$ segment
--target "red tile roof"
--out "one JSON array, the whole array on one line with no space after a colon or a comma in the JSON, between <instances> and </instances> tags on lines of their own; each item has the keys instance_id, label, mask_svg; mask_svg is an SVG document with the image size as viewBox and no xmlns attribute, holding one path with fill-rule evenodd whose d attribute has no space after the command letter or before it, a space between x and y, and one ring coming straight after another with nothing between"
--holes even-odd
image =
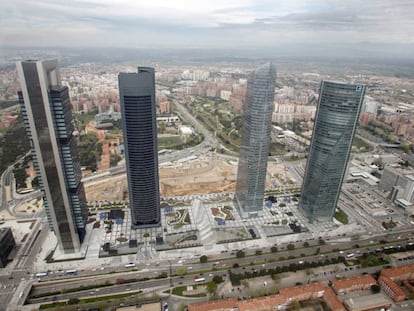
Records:
<instances>
[{"instance_id":1,"label":"red tile roof","mask_svg":"<svg viewBox=\"0 0 414 311\"><path fill-rule=\"evenodd\" d=\"M288 297L294 299L297 297L304 296L302 295L307 294L311 295L317 292L324 291L325 287L320 283L312 283L310 284L302 285L289 288L284 288L279 290L279 293L284 296L288 298Z\"/></svg>"},{"instance_id":2,"label":"red tile roof","mask_svg":"<svg viewBox=\"0 0 414 311\"><path fill-rule=\"evenodd\" d=\"M231 297L233 298L230 298L214 301L203 302L191 304L188 305L188 311L217 311L232 310L233 308L237 308L238 304L237 298L235 297Z\"/></svg>"},{"instance_id":3,"label":"red tile roof","mask_svg":"<svg viewBox=\"0 0 414 311\"><path fill-rule=\"evenodd\" d=\"M364 275L340 280L336 280L332 281L332 286L335 291L338 292L342 290L350 290L355 286L359 285L366 286L377 284L375 278L368 274Z\"/></svg>"},{"instance_id":4,"label":"red tile roof","mask_svg":"<svg viewBox=\"0 0 414 311\"><path fill-rule=\"evenodd\" d=\"M395 300L394 298L402 297L403 299L405 296L405 292L393 281L388 277L386 276L381 275L379 279L379 281L381 281L387 285L393 293L393 296L390 298L393 298Z\"/></svg>"},{"instance_id":5,"label":"red tile roof","mask_svg":"<svg viewBox=\"0 0 414 311\"><path fill-rule=\"evenodd\" d=\"M382 270L381 275L387 276L387 277L391 278L391 279L400 277L406 274L413 274L414 272L414 265L408 265L406 266L400 266L402 267L384 269Z\"/></svg>"},{"instance_id":6,"label":"red tile roof","mask_svg":"<svg viewBox=\"0 0 414 311\"><path fill-rule=\"evenodd\" d=\"M344 306L341 302L337 297L333 290L329 287L325 287L325 290L324 299L327 304L332 311L344 311L346 310Z\"/></svg>"},{"instance_id":7,"label":"red tile roof","mask_svg":"<svg viewBox=\"0 0 414 311\"><path fill-rule=\"evenodd\" d=\"M239 310L242 311L258 311L273 310L277 310L276 306L282 305L286 303L286 299L284 296L280 295L273 295L271 296L263 297L245 300L243 301L239 301L238 306Z\"/></svg>"}]
</instances>

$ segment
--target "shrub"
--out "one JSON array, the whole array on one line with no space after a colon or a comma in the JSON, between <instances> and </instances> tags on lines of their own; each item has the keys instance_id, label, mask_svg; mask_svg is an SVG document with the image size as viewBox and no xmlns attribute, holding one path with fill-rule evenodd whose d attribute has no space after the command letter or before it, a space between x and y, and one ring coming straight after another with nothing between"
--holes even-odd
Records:
<instances>
[{"instance_id":1,"label":"shrub","mask_svg":"<svg viewBox=\"0 0 414 311\"><path fill-rule=\"evenodd\" d=\"M238 252L237 250L236 256L237 258L241 258L245 257L245 252L241 250L239 250Z\"/></svg>"}]
</instances>

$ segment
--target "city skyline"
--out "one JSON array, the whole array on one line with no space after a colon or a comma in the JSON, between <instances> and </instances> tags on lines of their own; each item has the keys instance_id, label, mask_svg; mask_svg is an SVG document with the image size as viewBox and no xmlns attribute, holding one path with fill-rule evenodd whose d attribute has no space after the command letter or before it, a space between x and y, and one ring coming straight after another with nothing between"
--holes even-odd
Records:
<instances>
[{"instance_id":1,"label":"city skyline","mask_svg":"<svg viewBox=\"0 0 414 311\"><path fill-rule=\"evenodd\" d=\"M128 1L113 3L109 1L81 0L62 3L53 3L46 1L34 2L19 0L11 3L6 3L0 15L0 19L4 22L3 31L0 37L0 46L101 46L131 47L130 41L136 42L135 48L161 47L214 48L254 48L258 46L273 47L279 51L284 45L297 44L311 45L317 40L318 45L338 50L345 48L350 52L355 52L364 44L385 44L389 46L389 53L399 52L408 55L403 46L412 48L414 27L414 4L409 1L401 0L392 2L384 1L329 1L325 0L307 1L254 1L250 0L204 1L195 2L158 0L148 3Z\"/></svg>"},{"instance_id":2,"label":"city skyline","mask_svg":"<svg viewBox=\"0 0 414 311\"><path fill-rule=\"evenodd\" d=\"M306 165L299 206L311 223L315 221L332 221L334 215L345 174L355 132L365 92L365 86L360 84L348 84L326 81L322 81L320 87L319 98L316 112L311 144Z\"/></svg>"},{"instance_id":3,"label":"city skyline","mask_svg":"<svg viewBox=\"0 0 414 311\"><path fill-rule=\"evenodd\" d=\"M263 203L267 170L267 164L269 152L272 114L274 107L274 98L276 74L276 70L273 64L267 63L256 69L249 77L247 84L246 98L243 110L240 151L234 202L243 217L253 217L261 214L263 207Z\"/></svg>"},{"instance_id":4,"label":"city skyline","mask_svg":"<svg viewBox=\"0 0 414 311\"><path fill-rule=\"evenodd\" d=\"M50 229L55 232L60 249L66 253L78 252L86 233L87 210L84 189L81 180L81 170L76 148L76 142L73 134L75 130L72 120L72 114L68 88L61 85L58 64L57 60L43 61L29 61L17 62L16 66L21 84L21 90L18 94L22 114L28 136L32 146L32 154L34 165L43 193L43 203Z\"/></svg>"},{"instance_id":5,"label":"city skyline","mask_svg":"<svg viewBox=\"0 0 414 311\"><path fill-rule=\"evenodd\" d=\"M131 224L133 228L141 228L156 227L160 226L160 202L158 165L157 134L155 95L155 72L153 68L145 67L138 67L138 73L120 73L118 77L119 81L119 92L122 114L123 132L127 173L129 201L129 205L131 214Z\"/></svg>"},{"instance_id":6,"label":"city skyline","mask_svg":"<svg viewBox=\"0 0 414 311\"><path fill-rule=\"evenodd\" d=\"M12 234L0 241L1 249L16 244L0 272L2 288L0 304L14 310L25 308L69 308L78 306L97 309L140 304L149 291L163 296L158 308L174 308L186 304L189 296L206 295L199 300L208 300L211 295L236 301L240 297L260 296L241 300L239 306L289 308L294 300L318 307L325 304L342 311L351 305L390 306L409 310L414 304L405 281L401 285L391 277L413 271L412 261L414 213L413 191L414 171L413 79L396 70L383 75L354 63L354 67L340 68L337 63L321 69L321 63L310 65L310 71L301 63L287 71L277 63L277 82L266 88L266 77L276 76L271 64L260 72L265 79L254 79L254 71L263 60L208 63L164 64L149 61L131 62L78 62L63 55L60 72L53 61L40 71L52 91L43 93L53 104L58 134L65 134L64 128L73 125L76 132L88 210L87 233L80 252L64 254L57 249L55 234L49 231L34 171L39 159L28 155L29 147L19 148L20 141L26 141L23 125L30 121L23 105L24 120L19 115L17 91L20 83L15 68L1 70L0 95L3 99L0 120L4 136L0 138L0 158L5 172L1 175L0 210L0 229L9 227ZM311 191L310 202L321 184L317 177L326 177L322 197L331 203L337 199L332 196L340 188L339 212L330 220L335 205L308 218L299 209L301 184L311 170ZM238 211L234 198L238 164L254 173L249 175L256 202L246 204L245 216ZM139 211L126 196L131 170L136 182L129 192L142 200L146 194L151 199L161 198L158 207L147 201ZM54 170L50 157L54 156L43 142L41 154L50 173ZM266 107L271 111L273 125L270 133L266 132ZM358 301L345 297L343 291L360 290ZM105 111L120 111L123 98L124 121ZM124 140L133 154L125 166ZM49 135L50 126L42 128L39 144ZM68 96L72 99L74 121L66 118L70 114ZM243 105L252 108L252 103L261 103L242 115ZM365 87L367 87L366 104L360 108ZM160 114L154 126L155 101ZM182 296L167 297L166 288ZM280 290L279 282L296 284ZM358 122L358 132L351 146L352 134ZM153 223L142 226L143 215ZM305 167L308 160L321 166ZM58 142L68 150L64 136ZM327 81L353 81L351 85ZM160 191L154 194L144 189L154 190L157 184ZM270 150L265 149L268 138L272 140ZM41 124L41 114L32 120ZM137 62L151 67L135 67ZM246 132L256 134L246 140ZM251 160L243 161L243 155L249 155ZM218 309L223 301L213 302ZM243 130L243 122L252 126ZM357 122L359 109L364 112ZM52 190L58 189L59 177ZM124 136L128 130L135 135ZM54 87L59 83L68 87ZM327 207L320 200L318 206Z\"/></svg>"}]
</instances>

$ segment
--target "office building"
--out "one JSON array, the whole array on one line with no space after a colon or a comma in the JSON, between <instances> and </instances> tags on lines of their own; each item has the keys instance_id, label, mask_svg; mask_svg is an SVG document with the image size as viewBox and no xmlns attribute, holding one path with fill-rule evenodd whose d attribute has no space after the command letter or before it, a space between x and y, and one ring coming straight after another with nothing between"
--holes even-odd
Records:
<instances>
[{"instance_id":1,"label":"office building","mask_svg":"<svg viewBox=\"0 0 414 311\"><path fill-rule=\"evenodd\" d=\"M7 227L8 228L0 228L0 268L6 267L8 261L8 257L9 255L12 251L16 244L12 232L11 228Z\"/></svg>"},{"instance_id":2,"label":"office building","mask_svg":"<svg viewBox=\"0 0 414 311\"><path fill-rule=\"evenodd\" d=\"M143 67L139 67L137 73L120 73L118 77L119 83L120 99L122 115L124 141L126 161L129 196L129 203L131 214L131 226L136 229L160 226L160 206L159 183L157 142L156 108L155 95L155 74L153 68Z\"/></svg>"},{"instance_id":3,"label":"office building","mask_svg":"<svg viewBox=\"0 0 414 311\"><path fill-rule=\"evenodd\" d=\"M409 202L414 202L414 172L412 169L403 167L385 166L379 184L379 189L384 191L388 193L388 198L392 201L399 199L403 199Z\"/></svg>"},{"instance_id":4,"label":"office building","mask_svg":"<svg viewBox=\"0 0 414 311\"><path fill-rule=\"evenodd\" d=\"M57 60L43 61L30 61L17 62L17 69L22 89L18 94L21 110L25 125L32 148L32 155L40 186L43 192L43 202L50 228L55 232L61 252L70 253L78 252L86 232L87 211L84 190L81 180L80 164L76 149L76 142L73 134L74 130L68 87L60 85L60 78Z\"/></svg>"},{"instance_id":5,"label":"office building","mask_svg":"<svg viewBox=\"0 0 414 311\"><path fill-rule=\"evenodd\" d=\"M243 114L242 133L234 203L243 218L259 216L262 211L264 203L264 194L270 141L271 125L271 119L274 106L274 95L276 75L274 64L268 63L256 69L251 75L248 80L245 104L243 108Z\"/></svg>"},{"instance_id":6,"label":"office building","mask_svg":"<svg viewBox=\"0 0 414 311\"><path fill-rule=\"evenodd\" d=\"M299 206L302 211L308 218L310 222L317 221L331 221L333 217L336 207L347 165L365 91L365 85L359 85L322 81L319 96L311 144L306 167Z\"/></svg>"}]
</instances>

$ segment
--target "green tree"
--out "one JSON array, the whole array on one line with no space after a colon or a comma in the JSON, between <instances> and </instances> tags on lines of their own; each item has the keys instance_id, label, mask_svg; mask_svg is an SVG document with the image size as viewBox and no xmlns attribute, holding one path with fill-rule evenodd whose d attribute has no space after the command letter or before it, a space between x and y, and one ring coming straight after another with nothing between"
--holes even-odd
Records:
<instances>
[{"instance_id":1,"label":"green tree","mask_svg":"<svg viewBox=\"0 0 414 311\"><path fill-rule=\"evenodd\" d=\"M257 255L262 255L263 251L262 253L262 250L256 250L255 253Z\"/></svg>"},{"instance_id":2,"label":"green tree","mask_svg":"<svg viewBox=\"0 0 414 311\"><path fill-rule=\"evenodd\" d=\"M291 243L287 245L287 249L290 250L294 250L295 249L295 245Z\"/></svg>"},{"instance_id":3,"label":"green tree","mask_svg":"<svg viewBox=\"0 0 414 311\"><path fill-rule=\"evenodd\" d=\"M250 284L248 280L244 280L242 281L241 282L242 286L247 289L250 287Z\"/></svg>"},{"instance_id":4,"label":"green tree","mask_svg":"<svg viewBox=\"0 0 414 311\"><path fill-rule=\"evenodd\" d=\"M206 263L208 261L208 257L206 255L202 255L204 256L201 256L199 260L200 260L200 263Z\"/></svg>"},{"instance_id":5,"label":"green tree","mask_svg":"<svg viewBox=\"0 0 414 311\"><path fill-rule=\"evenodd\" d=\"M87 133L89 134L84 135L79 138L77 150L78 150L78 155L82 166L84 166L88 169L92 170L96 170L97 166L97 162L102 154L102 146L99 142L96 136L92 133Z\"/></svg>"},{"instance_id":6,"label":"green tree","mask_svg":"<svg viewBox=\"0 0 414 311\"><path fill-rule=\"evenodd\" d=\"M310 246L309 242L305 241L303 244L303 247L309 247Z\"/></svg>"},{"instance_id":7,"label":"green tree","mask_svg":"<svg viewBox=\"0 0 414 311\"><path fill-rule=\"evenodd\" d=\"M210 282L206 282L208 283L206 284L208 293L212 295L215 294L216 290L217 290L218 286L215 282L211 281Z\"/></svg>"},{"instance_id":8,"label":"green tree","mask_svg":"<svg viewBox=\"0 0 414 311\"><path fill-rule=\"evenodd\" d=\"M381 288L380 287L379 285L375 284L371 286L371 291L374 293L379 293Z\"/></svg>"},{"instance_id":9,"label":"green tree","mask_svg":"<svg viewBox=\"0 0 414 311\"><path fill-rule=\"evenodd\" d=\"M110 166L112 167L117 165L119 161L123 160L122 159L122 157L120 155L116 154L111 154L110 157Z\"/></svg>"},{"instance_id":10,"label":"green tree","mask_svg":"<svg viewBox=\"0 0 414 311\"><path fill-rule=\"evenodd\" d=\"M25 168L18 168L13 170L14 177L16 181L16 187L19 188L25 188L26 186L25 179L26 181L26 173Z\"/></svg>"},{"instance_id":11,"label":"green tree","mask_svg":"<svg viewBox=\"0 0 414 311\"><path fill-rule=\"evenodd\" d=\"M301 307L300 303L296 300L295 300L291 302L288 306L287 310L290 311L296 311L301 309Z\"/></svg>"},{"instance_id":12,"label":"green tree","mask_svg":"<svg viewBox=\"0 0 414 311\"><path fill-rule=\"evenodd\" d=\"M274 253L276 253L278 251L278 247L276 246L272 246L271 248L271 252Z\"/></svg>"},{"instance_id":13,"label":"green tree","mask_svg":"<svg viewBox=\"0 0 414 311\"><path fill-rule=\"evenodd\" d=\"M0 174L9 166L19 158L30 150L30 146L26 131L23 124L23 120L20 114L15 123L6 129L3 136L0 134Z\"/></svg>"},{"instance_id":14,"label":"green tree","mask_svg":"<svg viewBox=\"0 0 414 311\"><path fill-rule=\"evenodd\" d=\"M218 275L215 275L212 280L214 283L219 284L223 282L223 277Z\"/></svg>"},{"instance_id":15,"label":"green tree","mask_svg":"<svg viewBox=\"0 0 414 311\"><path fill-rule=\"evenodd\" d=\"M239 250L238 252L237 250L236 256L237 258L241 258L245 257L245 252L241 250Z\"/></svg>"},{"instance_id":16,"label":"green tree","mask_svg":"<svg viewBox=\"0 0 414 311\"><path fill-rule=\"evenodd\" d=\"M70 298L67 303L71 305L75 305L79 303L79 299L77 298Z\"/></svg>"}]
</instances>

